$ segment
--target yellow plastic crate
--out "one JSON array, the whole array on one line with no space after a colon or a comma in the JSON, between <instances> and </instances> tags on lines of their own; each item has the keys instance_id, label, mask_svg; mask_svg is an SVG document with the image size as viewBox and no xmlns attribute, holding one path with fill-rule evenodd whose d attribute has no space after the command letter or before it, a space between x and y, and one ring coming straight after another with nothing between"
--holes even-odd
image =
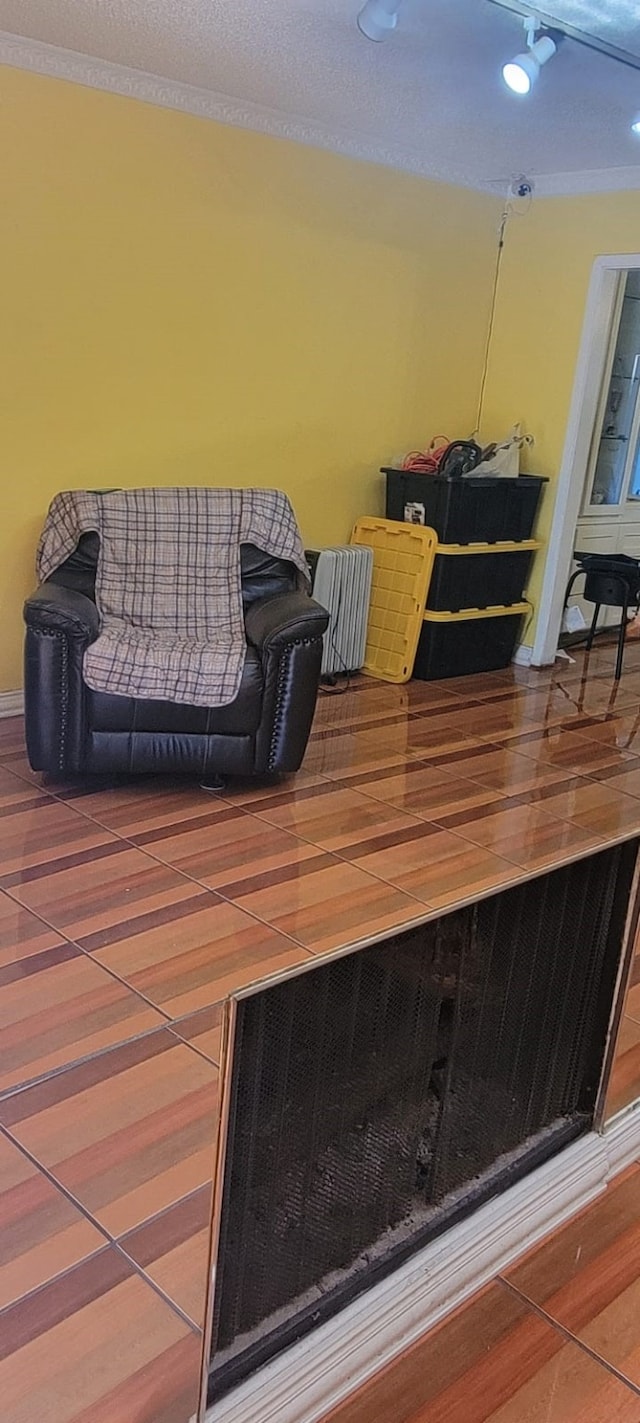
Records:
<instances>
[{"instance_id":1,"label":"yellow plastic crate","mask_svg":"<svg viewBox=\"0 0 640 1423\"><path fill-rule=\"evenodd\" d=\"M373 572L364 666L362 670L369 675L394 683L404 683L411 677L424 614L427 594L437 547L436 532L428 527L363 516L355 523L350 543L370 546L373 551Z\"/></svg>"}]
</instances>

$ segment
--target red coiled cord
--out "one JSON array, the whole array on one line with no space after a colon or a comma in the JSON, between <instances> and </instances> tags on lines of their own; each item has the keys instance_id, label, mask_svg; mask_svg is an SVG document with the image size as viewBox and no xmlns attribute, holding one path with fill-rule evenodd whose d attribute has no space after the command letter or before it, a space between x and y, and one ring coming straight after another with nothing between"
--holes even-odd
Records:
<instances>
[{"instance_id":1,"label":"red coiled cord","mask_svg":"<svg viewBox=\"0 0 640 1423\"><path fill-rule=\"evenodd\" d=\"M441 435L434 437L426 451L412 451L403 460L402 468L413 472L432 473L437 473L442 458L450 443L447 437ZM444 442L438 446L439 441Z\"/></svg>"}]
</instances>

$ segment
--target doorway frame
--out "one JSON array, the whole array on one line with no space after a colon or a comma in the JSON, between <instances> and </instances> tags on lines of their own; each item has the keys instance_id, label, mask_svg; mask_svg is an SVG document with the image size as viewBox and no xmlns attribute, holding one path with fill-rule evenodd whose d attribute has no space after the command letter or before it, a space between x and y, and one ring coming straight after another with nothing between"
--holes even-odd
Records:
<instances>
[{"instance_id":1,"label":"doorway frame","mask_svg":"<svg viewBox=\"0 0 640 1423\"><path fill-rule=\"evenodd\" d=\"M585 471L587 467L607 356L609 332L619 272L640 269L640 253L600 255L594 260L588 290L561 464L556 487L556 495L531 660L532 666L544 666L554 663L561 626L565 590L572 562L573 542L582 502Z\"/></svg>"}]
</instances>

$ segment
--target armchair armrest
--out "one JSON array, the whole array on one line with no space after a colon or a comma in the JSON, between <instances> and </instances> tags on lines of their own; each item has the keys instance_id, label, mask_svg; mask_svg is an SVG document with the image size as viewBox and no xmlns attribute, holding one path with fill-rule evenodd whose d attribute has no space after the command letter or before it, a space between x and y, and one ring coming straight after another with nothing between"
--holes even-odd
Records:
<instances>
[{"instance_id":1,"label":"armchair armrest","mask_svg":"<svg viewBox=\"0 0 640 1423\"><path fill-rule=\"evenodd\" d=\"M296 590L269 598L262 599L249 606L245 614L245 635L261 656L264 681L264 691L261 723L256 736L255 769L258 774L295 771L299 768L304 754L315 708L322 655L322 639L329 622L329 614L304 591Z\"/></svg>"},{"instance_id":2,"label":"armchair armrest","mask_svg":"<svg viewBox=\"0 0 640 1423\"><path fill-rule=\"evenodd\" d=\"M27 627L35 630L64 633L70 639L91 643L97 637L99 630L99 617L96 605L85 595L56 583L46 582L25 600L24 617Z\"/></svg>"},{"instance_id":3,"label":"armchair armrest","mask_svg":"<svg viewBox=\"0 0 640 1423\"><path fill-rule=\"evenodd\" d=\"M300 640L320 639L328 626L329 614L303 590L295 590L287 593L259 600L250 605L245 614L245 628L248 641L263 655Z\"/></svg>"},{"instance_id":4,"label":"armchair armrest","mask_svg":"<svg viewBox=\"0 0 640 1423\"><path fill-rule=\"evenodd\" d=\"M28 754L32 768L56 775L76 774L82 766L86 733L84 705L83 661L85 649L99 634L99 618L97 608L88 596L59 584L45 582L24 603L24 616L26 627L25 652L25 723Z\"/></svg>"}]
</instances>

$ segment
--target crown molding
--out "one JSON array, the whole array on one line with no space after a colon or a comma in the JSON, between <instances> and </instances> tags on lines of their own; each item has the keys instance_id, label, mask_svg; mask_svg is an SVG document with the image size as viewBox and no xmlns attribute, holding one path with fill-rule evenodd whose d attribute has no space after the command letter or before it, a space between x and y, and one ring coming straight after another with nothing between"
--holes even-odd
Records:
<instances>
[{"instance_id":1,"label":"crown molding","mask_svg":"<svg viewBox=\"0 0 640 1423\"><path fill-rule=\"evenodd\" d=\"M248 101L238 100L217 91L202 88L0 30L0 64L191 115L211 121L256 132L414 174L428 180L461 186L503 198L508 193L510 178L481 179L465 171L431 162L428 155L403 145L384 145L360 134L347 132ZM640 189L640 164L622 167L564 173L532 174L536 197L559 197Z\"/></svg>"},{"instance_id":2,"label":"crown molding","mask_svg":"<svg viewBox=\"0 0 640 1423\"><path fill-rule=\"evenodd\" d=\"M585 170L572 173L558 173L534 175L535 197L561 197L640 190L640 164L608 169Z\"/></svg>"},{"instance_id":3,"label":"crown molding","mask_svg":"<svg viewBox=\"0 0 640 1423\"><path fill-rule=\"evenodd\" d=\"M640 164L624 166L614 168L540 174L533 171L528 175L534 186L534 198L563 197L640 190ZM482 189L502 198L509 197L512 179L496 178L484 181Z\"/></svg>"},{"instance_id":4,"label":"crown molding","mask_svg":"<svg viewBox=\"0 0 640 1423\"><path fill-rule=\"evenodd\" d=\"M305 145L335 152L341 155L405 171L435 181L487 191L492 188L463 171L431 164L425 155L409 147L381 144L362 135L345 132L249 101L235 99L220 92L199 87L39 41L0 31L0 63L17 68L227 125L253 131Z\"/></svg>"}]
</instances>

